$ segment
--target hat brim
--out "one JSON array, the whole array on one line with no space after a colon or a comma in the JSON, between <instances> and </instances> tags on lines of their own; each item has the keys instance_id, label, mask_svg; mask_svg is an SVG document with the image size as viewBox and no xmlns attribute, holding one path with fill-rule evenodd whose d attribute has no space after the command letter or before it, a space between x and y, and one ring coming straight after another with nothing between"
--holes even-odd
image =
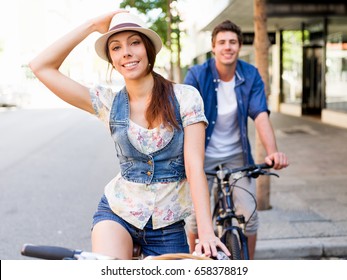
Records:
<instances>
[{"instance_id":1,"label":"hat brim","mask_svg":"<svg viewBox=\"0 0 347 280\"><path fill-rule=\"evenodd\" d=\"M112 30L102 35L95 43L95 50L99 57L109 62L106 52L106 45L109 38L111 36L117 33L124 31L136 31L145 35L151 40L155 48L157 54L161 50L162 46L162 41L158 34L152 30L141 27L122 27L124 28L119 28L116 30Z\"/></svg>"}]
</instances>

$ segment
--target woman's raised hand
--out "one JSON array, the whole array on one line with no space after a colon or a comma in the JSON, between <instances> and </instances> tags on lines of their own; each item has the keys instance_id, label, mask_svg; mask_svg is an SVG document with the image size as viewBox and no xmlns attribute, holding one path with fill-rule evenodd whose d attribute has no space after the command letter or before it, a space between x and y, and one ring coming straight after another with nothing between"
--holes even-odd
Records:
<instances>
[{"instance_id":1,"label":"woman's raised hand","mask_svg":"<svg viewBox=\"0 0 347 280\"><path fill-rule=\"evenodd\" d=\"M128 13L129 11L122 9L118 9L120 10L113 11L96 17L92 19L95 31L96 31L103 34L109 31L110 24L112 20L112 19L116 14L123 13Z\"/></svg>"}]
</instances>

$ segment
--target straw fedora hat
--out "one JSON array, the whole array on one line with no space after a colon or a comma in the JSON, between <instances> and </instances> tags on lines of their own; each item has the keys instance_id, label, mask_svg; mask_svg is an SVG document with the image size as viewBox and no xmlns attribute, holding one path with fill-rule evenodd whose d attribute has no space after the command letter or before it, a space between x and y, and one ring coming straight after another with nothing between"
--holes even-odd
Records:
<instances>
[{"instance_id":1,"label":"straw fedora hat","mask_svg":"<svg viewBox=\"0 0 347 280\"><path fill-rule=\"evenodd\" d=\"M138 16L128 13L117 13L112 19L110 25L109 31L101 36L95 43L95 48L97 55L108 62L106 51L106 45L109 38L111 36L122 31L136 31L141 33L147 36L152 42L154 46L157 54L162 47L162 41L158 34L152 30L147 28L145 22L141 20Z\"/></svg>"}]
</instances>

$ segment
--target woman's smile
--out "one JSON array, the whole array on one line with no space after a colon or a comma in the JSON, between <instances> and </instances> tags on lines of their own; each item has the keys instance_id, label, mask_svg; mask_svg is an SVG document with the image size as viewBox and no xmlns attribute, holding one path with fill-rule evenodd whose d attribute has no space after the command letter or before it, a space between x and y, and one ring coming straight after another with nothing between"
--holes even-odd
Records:
<instances>
[{"instance_id":1,"label":"woman's smile","mask_svg":"<svg viewBox=\"0 0 347 280\"><path fill-rule=\"evenodd\" d=\"M139 63L139 61L134 61L132 62L128 62L122 65L123 67L128 68L132 68L138 65Z\"/></svg>"}]
</instances>

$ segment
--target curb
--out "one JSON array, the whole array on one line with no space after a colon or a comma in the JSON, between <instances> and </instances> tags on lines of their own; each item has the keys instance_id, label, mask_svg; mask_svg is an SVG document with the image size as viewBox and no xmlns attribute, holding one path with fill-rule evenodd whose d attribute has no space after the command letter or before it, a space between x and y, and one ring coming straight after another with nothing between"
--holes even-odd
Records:
<instances>
[{"instance_id":1,"label":"curb","mask_svg":"<svg viewBox=\"0 0 347 280\"><path fill-rule=\"evenodd\" d=\"M342 258L347 256L347 236L342 236L340 237L305 238L291 239L258 240L257 243L255 255L255 259L260 260L275 260L280 259L284 260L301 259L309 259L332 258Z\"/></svg>"}]
</instances>

